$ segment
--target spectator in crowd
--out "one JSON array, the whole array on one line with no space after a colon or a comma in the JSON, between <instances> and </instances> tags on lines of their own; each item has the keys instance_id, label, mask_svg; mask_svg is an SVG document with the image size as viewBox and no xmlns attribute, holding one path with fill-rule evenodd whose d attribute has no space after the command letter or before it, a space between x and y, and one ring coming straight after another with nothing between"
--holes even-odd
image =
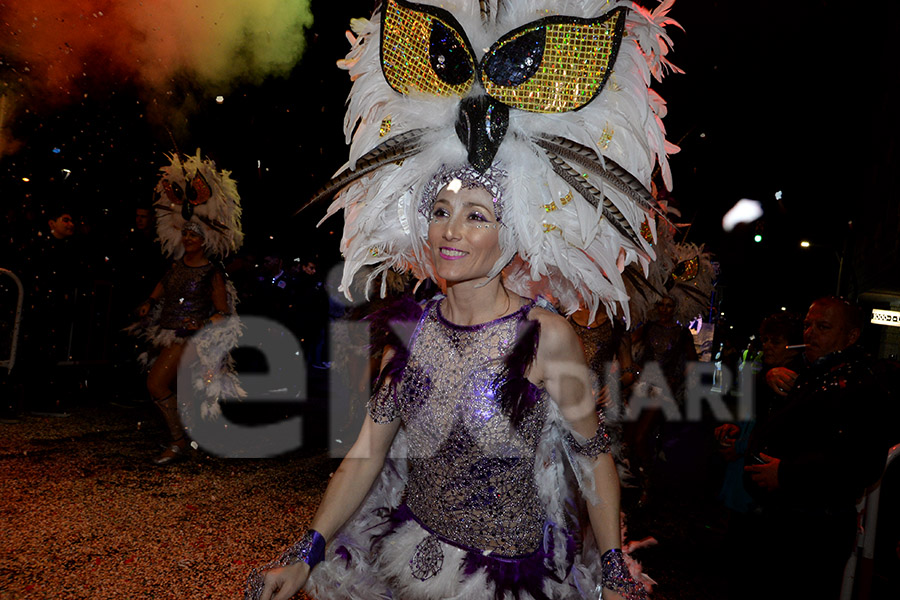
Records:
<instances>
[{"instance_id":1,"label":"spectator in crowd","mask_svg":"<svg viewBox=\"0 0 900 600\"><path fill-rule=\"evenodd\" d=\"M28 404L32 412L44 415L65 417L74 393L74 385L66 385L63 379L65 374L62 364L70 360L76 311L75 306L78 294L85 294L93 279L90 262L85 259L82 241L76 236L76 221L73 211L61 205L55 205L46 211L46 229L38 233L27 252L22 266L26 291L26 312L24 317L22 366Z\"/></svg>"},{"instance_id":2,"label":"spectator in crowd","mask_svg":"<svg viewBox=\"0 0 900 600\"><path fill-rule=\"evenodd\" d=\"M879 479L885 464L887 446L882 415L883 399L872 361L857 344L863 324L857 308L840 298L828 297L813 301L804 321L805 370L778 378L770 377L783 401L754 430L748 447L747 486L761 506L749 531L746 585L741 586L753 597L782 598L837 598L844 566L852 547L856 526L856 503L867 487ZM769 573L772 560L795 574L776 581L762 576L752 565Z\"/></svg>"}]
</instances>

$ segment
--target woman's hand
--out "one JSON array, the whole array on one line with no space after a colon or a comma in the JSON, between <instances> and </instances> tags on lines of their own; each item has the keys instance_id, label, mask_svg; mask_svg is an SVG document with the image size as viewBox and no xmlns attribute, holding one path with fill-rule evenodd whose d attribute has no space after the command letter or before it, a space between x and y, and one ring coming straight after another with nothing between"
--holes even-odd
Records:
<instances>
[{"instance_id":1,"label":"woman's hand","mask_svg":"<svg viewBox=\"0 0 900 600\"><path fill-rule=\"evenodd\" d=\"M734 424L724 424L717 427L714 431L715 438L719 445L719 452L725 460L730 462L737 459L738 455L735 449L735 444L741 428Z\"/></svg>"},{"instance_id":2,"label":"woman's hand","mask_svg":"<svg viewBox=\"0 0 900 600\"><path fill-rule=\"evenodd\" d=\"M764 462L761 464L751 464L744 467L744 470L750 473L751 479L761 488L767 491L776 491L779 487L778 471L781 460L760 452L759 456Z\"/></svg>"},{"instance_id":3,"label":"woman's hand","mask_svg":"<svg viewBox=\"0 0 900 600\"><path fill-rule=\"evenodd\" d=\"M203 326L203 322L195 318L191 317L185 317L183 320L183 329L190 331L194 331L198 330Z\"/></svg>"},{"instance_id":4,"label":"woman's hand","mask_svg":"<svg viewBox=\"0 0 900 600\"><path fill-rule=\"evenodd\" d=\"M766 372L766 382L775 393L781 396L787 396L795 384L798 374L792 370L782 367L775 367Z\"/></svg>"},{"instance_id":5,"label":"woman's hand","mask_svg":"<svg viewBox=\"0 0 900 600\"><path fill-rule=\"evenodd\" d=\"M721 425L715 428L714 435L717 442L723 447L733 447L740 432L739 426L730 423Z\"/></svg>"},{"instance_id":6,"label":"woman's hand","mask_svg":"<svg viewBox=\"0 0 900 600\"><path fill-rule=\"evenodd\" d=\"M264 588L258 600L290 600L302 587L308 578L310 572L309 565L302 561L292 565L267 571L264 576Z\"/></svg>"}]
</instances>

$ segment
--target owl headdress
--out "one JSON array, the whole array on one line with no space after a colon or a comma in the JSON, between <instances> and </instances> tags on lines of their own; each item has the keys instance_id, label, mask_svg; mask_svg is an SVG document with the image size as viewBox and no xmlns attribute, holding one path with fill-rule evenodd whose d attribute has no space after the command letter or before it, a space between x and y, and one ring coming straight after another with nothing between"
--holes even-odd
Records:
<instances>
[{"instance_id":1,"label":"owl headdress","mask_svg":"<svg viewBox=\"0 0 900 600\"><path fill-rule=\"evenodd\" d=\"M373 18L353 20L350 53L338 64L348 70L353 81L344 128L350 151L349 162L311 202L339 192L325 217L343 209L345 222L341 248L346 260L341 288L347 294L356 271L372 266L371 281L389 269L411 272L420 279L436 276L425 246L430 205L436 185L454 177L469 185L481 185L493 193L499 209L501 256L490 275L506 270L506 286L523 295L549 294L569 313L582 304L595 313L601 300L612 313L618 304L628 313L628 299L621 273L628 264L637 263L643 273L654 257L655 203L648 189L657 162L668 188L672 182L666 154L678 150L664 140L665 103L648 85L671 66L665 57L671 44L663 29L673 0L666 0L651 13L629 1L480 2L457 0L417 4L402 0L385 0Z\"/></svg>"},{"instance_id":2,"label":"owl headdress","mask_svg":"<svg viewBox=\"0 0 900 600\"><path fill-rule=\"evenodd\" d=\"M686 224L677 224L670 220L681 216L679 211L663 201L659 203L668 218L657 220L655 248L656 259L643 274L636 270L636 265L629 265L623 273L629 298L629 305L632 318L638 321L650 319L656 303L667 295L676 301L675 320L687 326L696 316L708 313L716 277L711 254L700 245L685 241L675 241L680 229ZM642 232L648 233L646 226Z\"/></svg>"},{"instance_id":3,"label":"owl headdress","mask_svg":"<svg viewBox=\"0 0 900 600\"><path fill-rule=\"evenodd\" d=\"M160 169L161 176L154 190L157 198L154 204L157 221L157 232L165 255L178 259L185 253L180 237L184 228L191 229L203 236L205 249L208 254L221 257L239 248L244 240L241 225L241 205L236 183L230 176L230 171L218 170L211 159L201 159L199 148L195 156L180 155L175 153L169 156L171 163Z\"/></svg>"}]
</instances>

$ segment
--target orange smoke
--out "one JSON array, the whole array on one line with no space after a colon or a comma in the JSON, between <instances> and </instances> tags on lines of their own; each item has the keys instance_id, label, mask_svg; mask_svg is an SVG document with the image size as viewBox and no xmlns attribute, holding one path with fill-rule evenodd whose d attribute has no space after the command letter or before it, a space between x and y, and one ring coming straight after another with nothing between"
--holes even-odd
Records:
<instances>
[{"instance_id":1,"label":"orange smoke","mask_svg":"<svg viewBox=\"0 0 900 600\"><path fill-rule=\"evenodd\" d=\"M130 82L145 90L166 87L175 75L191 77L196 83L222 86L235 81L257 81L267 76L286 74L300 58L304 47L304 29L313 22L306 0L0 0L0 70L0 82L22 90L22 101L57 104L81 97L94 85L114 86Z\"/></svg>"}]
</instances>

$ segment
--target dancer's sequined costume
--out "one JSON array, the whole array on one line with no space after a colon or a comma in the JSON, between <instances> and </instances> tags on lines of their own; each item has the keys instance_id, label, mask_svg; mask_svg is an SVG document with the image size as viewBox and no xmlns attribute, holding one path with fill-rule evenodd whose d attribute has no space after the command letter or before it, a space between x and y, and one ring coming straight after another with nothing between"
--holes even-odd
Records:
<instances>
[{"instance_id":1,"label":"dancer's sequined costume","mask_svg":"<svg viewBox=\"0 0 900 600\"><path fill-rule=\"evenodd\" d=\"M591 458L609 450L604 428L588 443L576 444L549 395L523 377L536 347L537 326L527 318L533 303L505 317L481 325L462 327L445 320L440 311L440 300L427 303L410 342L410 350L397 386L382 385L369 403L369 414L377 422L403 421L383 473L358 512L330 542L325 561L314 569L306 588L317 598L422 598L504 598L507 591L522 599L597 597L596 564L589 570L580 544L582 524L576 509L578 493L576 478L589 477ZM598 560L590 540L586 544L590 562Z\"/></svg>"},{"instance_id":2,"label":"dancer's sequined costume","mask_svg":"<svg viewBox=\"0 0 900 600\"><path fill-rule=\"evenodd\" d=\"M218 271L212 263L197 267L186 266L182 260L177 260L162 279L164 294L159 320L159 328L184 331L185 323L192 320L203 324L215 311L212 300L213 292L213 279Z\"/></svg>"},{"instance_id":3,"label":"dancer's sequined costume","mask_svg":"<svg viewBox=\"0 0 900 600\"><path fill-rule=\"evenodd\" d=\"M148 343L149 348L138 358L149 370L161 349L191 339L197 351L197 360L192 371L191 379L194 390L203 392L201 412L205 417L219 412L218 401L222 398L240 398L246 395L237 378L229 352L237 346L241 331L240 321L235 312L237 297L236 291L221 265L213 262L197 267L186 266L180 258L174 262L161 281L164 292L162 299L147 317L127 328L131 334L140 337ZM224 278L228 315L217 325L208 325L208 320L216 311L213 302L213 281L217 275ZM196 330L187 327L192 319L202 327Z\"/></svg>"}]
</instances>

